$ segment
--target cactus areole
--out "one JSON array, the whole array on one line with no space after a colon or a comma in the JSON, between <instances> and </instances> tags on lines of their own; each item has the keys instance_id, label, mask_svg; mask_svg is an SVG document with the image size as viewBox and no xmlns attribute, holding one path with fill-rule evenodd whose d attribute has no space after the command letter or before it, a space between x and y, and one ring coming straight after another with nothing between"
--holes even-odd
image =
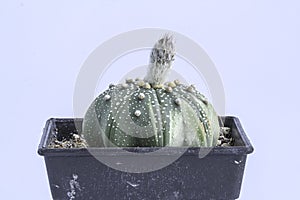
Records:
<instances>
[{"instance_id":1,"label":"cactus areole","mask_svg":"<svg viewBox=\"0 0 300 200\"><path fill-rule=\"evenodd\" d=\"M189 86L182 84L177 80L170 82L165 82L166 77L173 61L175 56L175 49L172 36L165 35L155 44L151 52L147 75L144 79L127 79L126 83L115 85L110 85L108 89L98 96L92 103L85 114L83 122L83 131L82 135L85 139L89 147L160 147L165 146L180 147L184 146L203 147L211 147L216 146L220 131L218 116L213 107L201 93L199 93L193 85Z\"/></svg>"}]
</instances>

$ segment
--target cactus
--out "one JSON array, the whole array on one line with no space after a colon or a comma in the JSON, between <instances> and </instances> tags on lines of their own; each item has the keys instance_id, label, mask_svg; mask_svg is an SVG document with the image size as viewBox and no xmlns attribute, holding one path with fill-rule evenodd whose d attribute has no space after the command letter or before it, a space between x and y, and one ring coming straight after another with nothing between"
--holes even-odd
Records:
<instances>
[{"instance_id":1,"label":"cactus","mask_svg":"<svg viewBox=\"0 0 300 200\"><path fill-rule=\"evenodd\" d=\"M177 80L170 82L164 82L166 77L174 59L175 53L173 38L168 35L164 35L153 47L150 57L150 62L146 76L143 80L139 79L127 79L126 83L115 85L110 85L108 89L101 94L92 102L85 115L83 122L83 136L90 147L109 147L113 146L126 147L134 147L141 146L145 147L180 146L184 146L209 147L216 146L220 131L218 116L213 107L201 93L199 93L193 85L187 86L181 83Z\"/></svg>"}]
</instances>

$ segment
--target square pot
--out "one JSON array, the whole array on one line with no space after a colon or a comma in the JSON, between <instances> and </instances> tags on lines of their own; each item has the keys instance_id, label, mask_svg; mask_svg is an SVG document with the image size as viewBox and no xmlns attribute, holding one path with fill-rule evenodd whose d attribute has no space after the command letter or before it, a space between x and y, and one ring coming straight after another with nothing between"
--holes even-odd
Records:
<instances>
[{"instance_id":1,"label":"square pot","mask_svg":"<svg viewBox=\"0 0 300 200\"><path fill-rule=\"evenodd\" d=\"M202 199L206 200L210 199L219 200L237 199L239 197L247 155L253 152L253 148L242 127L238 118L234 117L223 117L224 125L231 128L231 134L234 139L234 146L224 147L205 148L193 147L187 148L163 147L164 151L152 156L151 152L159 151L161 148L141 147L113 148L81 148L59 149L48 148L50 141L55 137L59 139L64 138L69 138L73 133L80 134L81 130L82 119L61 119L55 118L49 119L46 123L41 141L37 152L44 157L46 164L51 191L53 199L58 200L67 200L80 199L84 200L93 199L110 200L115 199L119 200L124 199L164 199L168 200L177 199ZM157 159L163 162L174 159L169 165L157 170L149 170L143 173L134 173L127 170L129 166L125 166L120 171L117 166L121 167L125 160L131 159L131 167L136 165L135 156L148 155L147 160ZM102 158L112 161L115 166L102 162ZM124 151L132 154L123 153Z\"/></svg>"}]
</instances>

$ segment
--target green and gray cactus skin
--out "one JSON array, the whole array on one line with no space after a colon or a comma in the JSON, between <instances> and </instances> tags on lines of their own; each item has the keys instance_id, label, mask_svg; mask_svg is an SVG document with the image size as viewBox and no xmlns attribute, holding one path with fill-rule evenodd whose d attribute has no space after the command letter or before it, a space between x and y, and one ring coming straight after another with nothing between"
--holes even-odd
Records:
<instances>
[{"instance_id":1,"label":"green and gray cactus skin","mask_svg":"<svg viewBox=\"0 0 300 200\"><path fill-rule=\"evenodd\" d=\"M181 83L177 80L170 82L164 82L175 56L175 51L173 39L170 35L165 35L153 47L150 57L150 62L147 74L144 80L138 79L127 79L126 83L115 85L110 85L108 89L101 94L92 102L85 115L83 122L83 128L82 135L85 139L89 147L160 147L164 146L179 147L185 146L202 147L211 147L216 146L220 131L218 116L213 107L203 95L197 91L193 85L188 86Z\"/></svg>"}]
</instances>

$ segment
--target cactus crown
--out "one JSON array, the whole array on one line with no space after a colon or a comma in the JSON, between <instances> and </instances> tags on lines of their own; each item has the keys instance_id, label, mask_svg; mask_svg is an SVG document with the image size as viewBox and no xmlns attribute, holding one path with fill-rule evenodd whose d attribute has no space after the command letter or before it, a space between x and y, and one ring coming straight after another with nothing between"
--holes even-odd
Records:
<instances>
[{"instance_id":1,"label":"cactus crown","mask_svg":"<svg viewBox=\"0 0 300 200\"><path fill-rule=\"evenodd\" d=\"M198 92L193 85L189 86L182 84L177 80L166 83L164 82L175 56L175 50L173 37L169 35L165 35L155 44L151 52L149 65L147 74L144 80L138 79L133 80L129 78L126 83L115 85L110 85L109 89L98 96L93 102L87 111L83 123L83 136L90 147L109 146L119 146L123 147L136 146L216 146L220 130L218 116L212 106L202 94Z\"/></svg>"}]
</instances>

